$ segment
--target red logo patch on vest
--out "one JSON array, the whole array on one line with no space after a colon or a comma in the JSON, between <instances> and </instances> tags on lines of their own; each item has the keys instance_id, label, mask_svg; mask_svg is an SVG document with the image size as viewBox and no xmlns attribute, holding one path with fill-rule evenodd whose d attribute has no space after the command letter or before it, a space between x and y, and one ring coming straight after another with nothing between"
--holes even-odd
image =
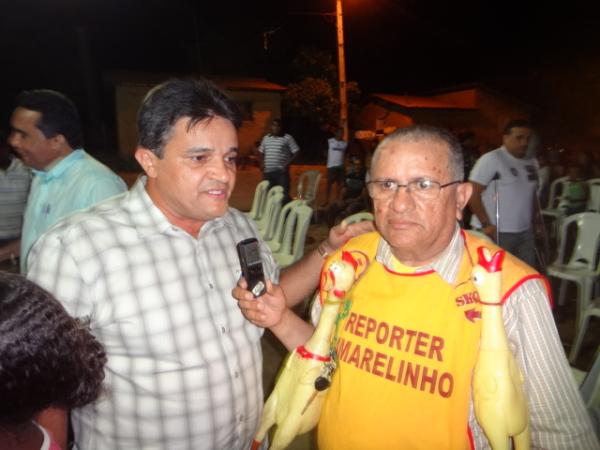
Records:
<instances>
[{"instance_id":1,"label":"red logo patch on vest","mask_svg":"<svg viewBox=\"0 0 600 450\"><path fill-rule=\"evenodd\" d=\"M464 311L465 317L470 321L474 323L476 319L477 320L481 320L481 312L477 310L473 309L469 309L469 310Z\"/></svg>"},{"instance_id":2,"label":"red logo patch on vest","mask_svg":"<svg viewBox=\"0 0 600 450\"><path fill-rule=\"evenodd\" d=\"M466 293L456 298L455 301L457 307L461 307L466 306L471 304L475 304L479 303L479 296L477 291L473 291L473 292Z\"/></svg>"},{"instance_id":3,"label":"red logo patch on vest","mask_svg":"<svg viewBox=\"0 0 600 450\"><path fill-rule=\"evenodd\" d=\"M477 320L481 320L481 312L473 308L468 308L472 305L479 303L479 296L477 290L472 292L466 293L456 298L455 301L456 306L460 308L465 308L464 312L466 319L473 323Z\"/></svg>"}]
</instances>

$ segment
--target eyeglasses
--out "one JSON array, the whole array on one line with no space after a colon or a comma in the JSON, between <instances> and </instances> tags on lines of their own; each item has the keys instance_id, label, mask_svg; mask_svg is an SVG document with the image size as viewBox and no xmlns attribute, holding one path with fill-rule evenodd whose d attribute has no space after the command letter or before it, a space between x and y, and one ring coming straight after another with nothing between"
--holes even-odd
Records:
<instances>
[{"instance_id":1,"label":"eyeglasses","mask_svg":"<svg viewBox=\"0 0 600 450\"><path fill-rule=\"evenodd\" d=\"M402 187L406 188L406 192L416 198L426 200L436 199L439 195L441 189L452 185L461 183L463 182L458 180L443 184L426 178L421 178L410 181L406 184L401 184L397 181L393 180L374 180L367 182L369 194L374 200L388 199L394 196L398 191Z\"/></svg>"}]
</instances>

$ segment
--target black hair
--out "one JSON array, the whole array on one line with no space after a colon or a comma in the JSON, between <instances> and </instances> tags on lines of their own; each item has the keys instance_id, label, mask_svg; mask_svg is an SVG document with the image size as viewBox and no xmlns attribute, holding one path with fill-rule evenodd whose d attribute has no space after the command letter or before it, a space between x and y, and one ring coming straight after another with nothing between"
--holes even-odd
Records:
<instances>
[{"instance_id":1,"label":"black hair","mask_svg":"<svg viewBox=\"0 0 600 450\"><path fill-rule=\"evenodd\" d=\"M16 97L15 106L39 112L41 115L36 125L47 139L60 134L64 136L67 142L72 149L76 149L83 146L83 136L80 118L75 104L68 98L60 92L46 89L23 91Z\"/></svg>"},{"instance_id":2,"label":"black hair","mask_svg":"<svg viewBox=\"0 0 600 450\"><path fill-rule=\"evenodd\" d=\"M504 128L503 133L505 135L509 135L512 131L513 128L524 128L533 129L531 124L528 120L524 119L513 119L508 122Z\"/></svg>"},{"instance_id":3,"label":"black hair","mask_svg":"<svg viewBox=\"0 0 600 450\"><path fill-rule=\"evenodd\" d=\"M205 79L171 79L150 90L142 102L137 116L138 140L139 146L150 150L162 159L164 148L170 137L173 127L180 118L189 118L188 130L203 120L218 116L230 121L238 130L241 126L241 115L237 106L232 100L213 83Z\"/></svg>"},{"instance_id":4,"label":"black hair","mask_svg":"<svg viewBox=\"0 0 600 450\"><path fill-rule=\"evenodd\" d=\"M0 271L0 400L0 427L14 427L29 421L39 412L51 406L62 407L69 409L82 406L95 400L101 392L106 356L102 346L93 336L84 322L71 317L52 295L23 276Z\"/></svg>"}]
</instances>

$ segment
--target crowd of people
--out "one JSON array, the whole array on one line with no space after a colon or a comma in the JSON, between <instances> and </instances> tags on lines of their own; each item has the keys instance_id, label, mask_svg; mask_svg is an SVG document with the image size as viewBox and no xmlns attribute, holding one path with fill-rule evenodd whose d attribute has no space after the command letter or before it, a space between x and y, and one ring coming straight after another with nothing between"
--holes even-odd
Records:
<instances>
[{"instance_id":1,"label":"crowd of people","mask_svg":"<svg viewBox=\"0 0 600 450\"><path fill-rule=\"evenodd\" d=\"M364 158L350 152L338 132L329 141L327 202L329 230L326 239L292 266L280 269L253 221L228 203L236 183L241 117L235 102L209 80L171 79L151 89L142 101L137 118L138 141L134 156L144 172L129 190L118 176L85 152L77 109L66 96L50 90L26 91L17 98L8 143L19 159L0 153L0 195L15 208L2 211L0 256L8 260L20 257L22 275L0 273L0 392L0 449L249 449L257 429L263 404L261 336L267 328L290 350L300 347L313 332L322 307L322 295L312 305L312 324L295 315L293 308L318 290L325 264L345 252L362 256L361 276L346 295L331 346L336 362L318 425L318 446L323 449L445 448L489 449L489 442L473 411L471 385L481 329L478 303L470 276L478 247L497 245L463 231L463 212L470 205L474 225L508 251L503 268L503 320L512 351L524 377L534 449L596 449L600 447L566 359L552 315L550 295L532 257L531 237L540 166L527 152L534 129L528 121L512 120L502 132L502 146L478 158L468 172L460 143L449 131L423 124L399 129L379 142L367 169ZM260 145L265 179L289 192L289 165L301 148L276 119ZM235 244L250 237L258 239L267 292L256 299L246 288ZM371 208L375 222L337 223L340 215Z\"/></svg>"}]
</instances>

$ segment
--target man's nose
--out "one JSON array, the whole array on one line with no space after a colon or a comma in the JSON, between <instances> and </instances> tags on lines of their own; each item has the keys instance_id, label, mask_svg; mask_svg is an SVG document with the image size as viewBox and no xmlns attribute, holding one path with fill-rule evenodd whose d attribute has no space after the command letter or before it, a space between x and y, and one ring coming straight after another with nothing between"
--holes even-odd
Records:
<instances>
[{"instance_id":1,"label":"man's nose","mask_svg":"<svg viewBox=\"0 0 600 450\"><path fill-rule=\"evenodd\" d=\"M409 211L414 208L415 204L414 198L409 192L406 186L399 186L397 190L393 195L391 199L391 203L392 209L398 212L402 212Z\"/></svg>"},{"instance_id":2,"label":"man's nose","mask_svg":"<svg viewBox=\"0 0 600 450\"><path fill-rule=\"evenodd\" d=\"M216 158L212 162L210 166L210 173L212 178L219 181L224 182L224 183L230 181L231 175L231 167L229 163L222 159Z\"/></svg>"}]
</instances>

